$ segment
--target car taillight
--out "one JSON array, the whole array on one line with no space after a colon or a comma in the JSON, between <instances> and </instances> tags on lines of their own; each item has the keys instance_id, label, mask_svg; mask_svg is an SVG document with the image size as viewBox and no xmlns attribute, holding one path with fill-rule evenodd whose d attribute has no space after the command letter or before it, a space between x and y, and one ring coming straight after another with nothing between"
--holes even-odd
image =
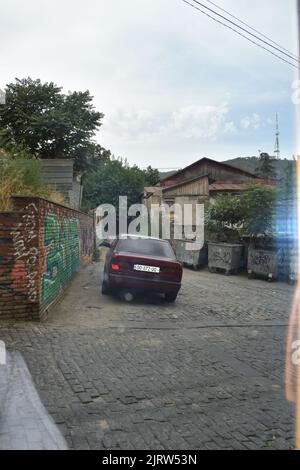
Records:
<instances>
[{"instance_id":1,"label":"car taillight","mask_svg":"<svg viewBox=\"0 0 300 470\"><path fill-rule=\"evenodd\" d=\"M120 270L120 265L118 264L113 264L115 263L111 264L111 269L115 271L116 271Z\"/></svg>"},{"instance_id":2,"label":"car taillight","mask_svg":"<svg viewBox=\"0 0 300 470\"><path fill-rule=\"evenodd\" d=\"M111 270L116 271L122 271L130 269L130 263L118 258L112 258L111 261Z\"/></svg>"}]
</instances>

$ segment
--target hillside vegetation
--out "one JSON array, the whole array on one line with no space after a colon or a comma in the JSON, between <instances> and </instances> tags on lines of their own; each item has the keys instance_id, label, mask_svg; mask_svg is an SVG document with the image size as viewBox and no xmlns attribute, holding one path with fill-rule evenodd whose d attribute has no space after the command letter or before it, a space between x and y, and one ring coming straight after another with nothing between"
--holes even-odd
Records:
<instances>
[{"instance_id":1,"label":"hillside vegetation","mask_svg":"<svg viewBox=\"0 0 300 470\"><path fill-rule=\"evenodd\" d=\"M240 169L255 173L257 168L259 167L259 157L247 157L241 158L243 157L227 160L225 163L229 164ZM276 179L280 179L284 178L286 174L289 170L293 171L295 168L295 160L279 159L281 160L272 160L272 165L274 168L276 175Z\"/></svg>"}]
</instances>

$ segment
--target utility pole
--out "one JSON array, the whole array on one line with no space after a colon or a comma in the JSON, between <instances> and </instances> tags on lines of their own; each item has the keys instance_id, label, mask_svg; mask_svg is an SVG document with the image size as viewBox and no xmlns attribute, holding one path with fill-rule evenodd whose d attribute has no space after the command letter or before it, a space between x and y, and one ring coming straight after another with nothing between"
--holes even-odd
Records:
<instances>
[{"instance_id":1,"label":"utility pole","mask_svg":"<svg viewBox=\"0 0 300 470\"><path fill-rule=\"evenodd\" d=\"M279 124L278 115L276 112L276 134L274 154L276 159L279 160L280 158L280 150L279 137L280 133L279 130Z\"/></svg>"}]
</instances>

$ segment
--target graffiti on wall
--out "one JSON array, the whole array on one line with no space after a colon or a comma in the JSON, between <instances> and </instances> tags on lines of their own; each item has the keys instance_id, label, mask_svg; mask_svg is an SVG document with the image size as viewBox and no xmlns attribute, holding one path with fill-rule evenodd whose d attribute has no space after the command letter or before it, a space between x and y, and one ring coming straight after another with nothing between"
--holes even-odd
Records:
<instances>
[{"instance_id":1,"label":"graffiti on wall","mask_svg":"<svg viewBox=\"0 0 300 470\"><path fill-rule=\"evenodd\" d=\"M13 242L14 256L15 263L12 272L12 276L15 282L11 285L13 289L22 291L26 290L28 298L30 302L38 302L38 271L37 266L39 253L38 248L37 232L38 218L38 209L34 203L31 203L25 207L25 212L15 230L13 230L11 234Z\"/></svg>"},{"instance_id":2,"label":"graffiti on wall","mask_svg":"<svg viewBox=\"0 0 300 470\"><path fill-rule=\"evenodd\" d=\"M71 278L74 272L78 269L80 262L80 248L79 223L77 217L64 217L53 214L47 214L44 219L44 264L42 272L41 287L41 300L43 305L49 305L59 294L65 285Z\"/></svg>"}]
</instances>

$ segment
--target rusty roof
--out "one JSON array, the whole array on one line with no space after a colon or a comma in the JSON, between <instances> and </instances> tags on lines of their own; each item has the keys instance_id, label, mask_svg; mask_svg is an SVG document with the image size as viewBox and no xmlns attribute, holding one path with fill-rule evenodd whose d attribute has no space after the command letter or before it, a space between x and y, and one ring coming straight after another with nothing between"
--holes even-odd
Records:
<instances>
[{"instance_id":1,"label":"rusty roof","mask_svg":"<svg viewBox=\"0 0 300 470\"><path fill-rule=\"evenodd\" d=\"M232 182L228 181L220 182L217 181L209 185L209 191L242 191L246 190L249 186L249 181L245 182ZM277 186L277 182L273 180L267 179L258 178L255 180L255 184L260 184L270 186Z\"/></svg>"},{"instance_id":2,"label":"rusty roof","mask_svg":"<svg viewBox=\"0 0 300 470\"><path fill-rule=\"evenodd\" d=\"M219 183L217 182L210 185L209 186L209 191L241 191L246 190L247 185L245 184L247 183Z\"/></svg>"}]
</instances>

